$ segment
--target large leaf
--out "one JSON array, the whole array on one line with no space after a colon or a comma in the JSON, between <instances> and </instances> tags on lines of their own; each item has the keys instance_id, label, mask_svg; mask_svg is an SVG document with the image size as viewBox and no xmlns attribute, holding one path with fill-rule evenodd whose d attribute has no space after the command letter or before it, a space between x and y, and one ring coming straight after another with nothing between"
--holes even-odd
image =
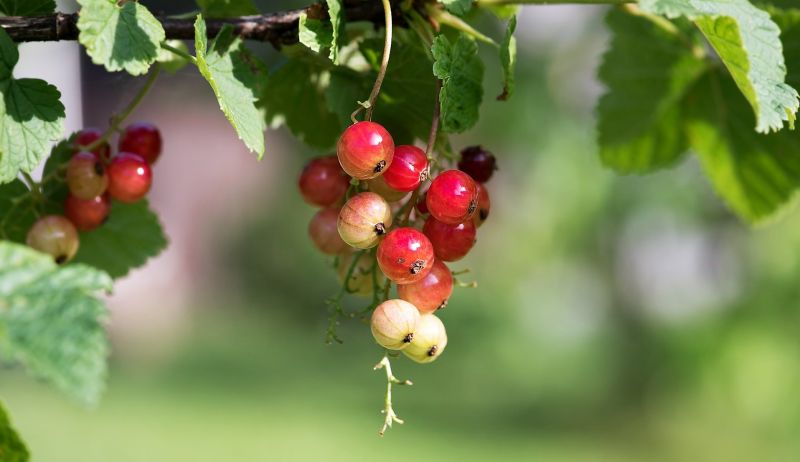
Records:
<instances>
[{"instance_id":1,"label":"large leaf","mask_svg":"<svg viewBox=\"0 0 800 462\"><path fill-rule=\"evenodd\" d=\"M255 5L252 0L196 0L197 5L199 6L203 15L210 18L223 18L258 14L259 10Z\"/></svg>"},{"instance_id":2,"label":"large leaf","mask_svg":"<svg viewBox=\"0 0 800 462\"><path fill-rule=\"evenodd\" d=\"M607 91L601 98L597 109L599 153L604 164L622 173L651 171L674 163L687 151L688 144L683 128L681 103L687 92L705 68L705 64L687 49L693 45L684 41L676 34L665 30L649 20L614 9L607 15L607 23L613 34L609 50L605 53L598 77L607 87Z\"/></svg>"},{"instance_id":3,"label":"large leaf","mask_svg":"<svg viewBox=\"0 0 800 462\"><path fill-rule=\"evenodd\" d=\"M306 46L313 51L318 53L322 50L331 47L333 40L333 30L330 23L317 19L308 17L307 12L301 12L298 23L298 38L300 43Z\"/></svg>"},{"instance_id":4,"label":"large leaf","mask_svg":"<svg viewBox=\"0 0 800 462\"><path fill-rule=\"evenodd\" d=\"M128 1L121 5L112 0L77 0L81 7L77 24L80 31L79 40L95 64L102 65L110 72L124 70L133 75L140 75L146 73L153 62L157 59L161 42L165 41L165 32L160 22L140 2Z\"/></svg>"},{"instance_id":5,"label":"large leaf","mask_svg":"<svg viewBox=\"0 0 800 462\"><path fill-rule=\"evenodd\" d=\"M97 292L111 290L111 278L99 270L83 265L56 266L51 257L35 251L23 245L0 241L0 352L4 357L24 364L32 374L49 381L68 394L89 404L96 402L103 388L106 375L108 346L103 324L107 310L95 296Z\"/></svg>"},{"instance_id":6,"label":"large leaf","mask_svg":"<svg viewBox=\"0 0 800 462\"><path fill-rule=\"evenodd\" d=\"M512 16L509 20L504 38L500 48L500 58L504 77L503 82L503 92L496 98L499 100L506 100L513 95L515 84L515 75L517 46L514 34L517 24L517 20L516 16Z\"/></svg>"},{"instance_id":7,"label":"large leaf","mask_svg":"<svg viewBox=\"0 0 800 462\"><path fill-rule=\"evenodd\" d=\"M12 425L9 416L4 408L0 403L0 459L4 462L27 462L29 459L29 453L27 448Z\"/></svg>"},{"instance_id":8,"label":"large leaf","mask_svg":"<svg viewBox=\"0 0 800 462\"><path fill-rule=\"evenodd\" d=\"M796 133L784 131L768 135L755 133L751 129L754 118L746 103L731 80L719 72L711 72L698 83L689 96L689 105L687 128L690 141L716 191L735 212L750 222L758 222L774 215L793 199L800 185L800 138Z\"/></svg>"},{"instance_id":9,"label":"large leaf","mask_svg":"<svg viewBox=\"0 0 800 462\"><path fill-rule=\"evenodd\" d=\"M56 5L54 0L0 0L0 15L15 16L27 16L42 15L51 13L55 10Z\"/></svg>"},{"instance_id":10,"label":"large leaf","mask_svg":"<svg viewBox=\"0 0 800 462\"><path fill-rule=\"evenodd\" d=\"M761 133L780 130L786 120L792 128L799 105L797 91L785 82L786 70L778 28L766 12L754 6L746 0L640 0L640 6L644 11L674 18L684 16L693 21L703 33L724 63L737 85L748 101L756 115L754 126Z\"/></svg>"},{"instance_id":11,"label":"large leaf","mask_svg":"<svg viewBox=\"0 0 800 462\"><path fill-rule=\"evenodd\" d=\"M441 114L441 127L443 131L451 133L461 133L475 125L479 116L479 109L483 95L482 81L484 68L481 60L477 55L477 45L475 41L463 34L459 34L455 42L451 43L444 34L436 37L431 48L434 58L433 73L442 80L443 84L440 94Z\"/></svg>"},{"instance_id":12,"label":"large leaf","mask_svg":"<svg viewBox=\"0 0 800 462\"><path fill-rule=\"evenodd\" d=\"M211 45L207 47L206 26L202 16L198 15L195 25L196 64L200 72L211 86L218 100L220 107L240 138L251 152L255 152L260 160L265 150L264 138L265 122L256 105L257 97L257 86L256 77L245 59L241 39L233 38L231 27L225 27Z\"/></svg>"},{"instance_id":13,"label":"large leaf","mask_svg":"<svg viewBox=\"0 0 800 462\"><path fill-rule=\"evenodd\" d=\"M65 109L60 100L60 93L55 87L42 80L36 79L14 79L12 73L19 57L16 46L4 30L0 30L0 93L2 97L0 101L0 184L14 180L20 171L31 172L40 162L42 157L49 151L51 142L62 136L65 114Z\"/></svg>"}]
</instances>

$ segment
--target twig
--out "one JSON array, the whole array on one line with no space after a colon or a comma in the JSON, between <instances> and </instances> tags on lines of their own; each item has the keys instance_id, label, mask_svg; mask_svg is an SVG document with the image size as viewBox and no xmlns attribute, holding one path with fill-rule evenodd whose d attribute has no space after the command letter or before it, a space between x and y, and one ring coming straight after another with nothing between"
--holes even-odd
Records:
<instances>
[{"instance_id":1,"label":"twig","mask_svg":"<svg viewBox=\"0 0 800 462\"><path fill-rule=\"evenodd\" d=\"M381 412L384 414L385 418L384 422L379 433L380 437L384 435L387 429L392 427L393 423L404 424L403 420L399 418L393 409L392 402L392 385L414 385L410 380L399 380L393 375L388 355L384 355L382 359L378 364L374 366L374 371L382 368L386 370L387 386L384 401L384 408Z\"/></svg>"}]
</instances>

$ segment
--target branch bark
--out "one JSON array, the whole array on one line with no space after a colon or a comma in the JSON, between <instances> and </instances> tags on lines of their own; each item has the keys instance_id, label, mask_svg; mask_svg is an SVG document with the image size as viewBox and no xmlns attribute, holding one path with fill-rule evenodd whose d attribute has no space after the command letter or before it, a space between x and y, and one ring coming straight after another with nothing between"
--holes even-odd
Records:
<instances>
[{"instance_id":1,"label":"branch bark","mask_svg":"<svg viewBox=\"0 0 800 462\"><path fill-rule=\"evenodd\" d=\"M244 39L270 42L276 47L298 43L298 21L301 13L305 12L312 17L320 17L326 13L319 4L315 4L306 8L265 14L224 19L206 19L208 36L214 38L224 25L229 24L233 26L236 35ZM24 42L77 40L79 32L77 26L78 14L56 13L48 16L32 17L22 17L16 16L0 17L0 24L15 42ZM345 16L348 21L366 21L381 25L384 21L382 4L373 0L344 0ZM194 38L194 19L178 19L166 17L158 17L165 30L167 39L181 39L190 40ZM392 4L398 17L397 5L399 1L394 0Z\"/></svg>"}]
</instances>

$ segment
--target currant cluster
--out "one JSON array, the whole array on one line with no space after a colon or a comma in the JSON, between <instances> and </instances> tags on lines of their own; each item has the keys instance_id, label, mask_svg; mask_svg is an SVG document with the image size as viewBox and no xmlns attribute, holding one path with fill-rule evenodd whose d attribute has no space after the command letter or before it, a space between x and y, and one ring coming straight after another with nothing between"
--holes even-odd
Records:
<instances>
[{"instance_id":1,"label":"currant cluster","mask_svg":"<svg viewBox=\"0 0 800 462\"><path fill-rule=\"evenodd\" d=\"M161 152L162 142L160 132L154 125L147 123L136 123L127 127L120 136L117 154L112 156L111 147L103 138L103 132L94 128L86 128L77 133L74 139L73 155L65 167L65 180L69 193L63 204L64 215L49 215L39 218L27 232L27 243L30 247L51 255L59 265L71 260L77 252L79 245L78 231L91 231L102 225L108 218L111 208L111 200L127 203L137 202L149 192L152 181L151 165L156 162Z\"/></svg>"},{"instance_id":2,"label":"currant cluster","mask_svg":"<svg viewBox=\"0 0 800 462\"><path fill-rule=\"evenodd\" d=\"M401 350L409 358L420 363L433 362L446 348L447 336L443 322L433 313L446 306L456 281L446 262L455 262L467 255L476 241L476 230L489 216L490 200L485 185L495 170L495 156L478 146L463 149L457 169L446 169L416 146L396 145L385 127L370 121L362 121L349 126L338 140L337 155L312 159L304 168L299 179L299 188L305 202L321 208L309 222L309 234L316 247L323 253L337 256L337 272L345 290L350 293L372 297L371 331L378 344L390 350ZM397 285L397 299L388 299L391 282Z\"/></svg>"}]
</instances>

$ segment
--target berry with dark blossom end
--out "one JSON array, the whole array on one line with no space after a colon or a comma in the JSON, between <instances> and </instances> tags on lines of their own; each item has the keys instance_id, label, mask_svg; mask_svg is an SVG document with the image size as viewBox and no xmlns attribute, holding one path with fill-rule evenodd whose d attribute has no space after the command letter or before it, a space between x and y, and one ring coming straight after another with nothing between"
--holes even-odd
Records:
<instances>
[{"instance_id":1,"label":"berry with dark blossom end","mask_svg":"<svg viewBox=\"0 0 800 462\"><path fill-rule=\"evenodd\" d=\"M392 212L389 203L379 195L371 192L362 192L350 198L343 206L339 214L337 226L340 237L350 246L360 249L365 249L373 247L378 244L379 240L387 233L392 223Z\"/></svg>"},{"instance_id":2,"label":"berry with dark blossom end","mask_svg":"<svg viewBox=\"0 0 800 462\"><path fill-rule=\"evenodd\" d=\"M347 292L353 294L363 296L370 296L374 293L375 285L382 287L385 282L385 278L381 272L374 268L375 262L374 257L367 253L362 253L355 265L352 272L344 287ZM340 255L337 268L337 275L341 284L345 285L345 279L353 263L353 259L357 253L344 253ZM374 281L373 279L373 268L376 272Z\"/></svg>"},{"instance_id":3,"label":"berry with dark blossom end","mask_svg":"<svg viewBox=\"0 0 800 462\"><path fill-rule=\"evenodd\" d=\"M309 204L321 207L329 207L335 204L344 197L349 187L350 180L341 167L335 155L313 158L305 165L299 177L298 184L303 199Z\"/></svg>"},{"instance_id":4,"label":"berry with dark blossom end","mask_svg":"<svg viewBox=\"0 0 800 462\"><path fill-rule=\"evenodd\" d=\"M481 146L472 146L466 148L461 151L461 158L458 164L458 169L465 172L471 176L476 182L483 183L487 182L491 177L496 169L496 159L492 153L486 150Z\"/></svg>"},{"instance_id":5,"label":"berry with dark blossom end","mask_svg":"<svg viewBox=\"0 0 800 462\"><path fill-rule=\"evenodd\" d=\"M491 205L490 197L485 185L478 183L478 208L477 212L473 216L473 221L477 228L481 226L489 216Z\"/></svg>"},{"instance_id":6,"label":"berry with dark blossom end","mask_svg":"<svg viewBox=\"0 0 800 462\"><path fill-rule=\"evenodd\" d=\"M440 319L433 314L423 314L417 322L414 337L407 347L403 349L403 353L412 360L418 363L429 363L437 359L443 352L447 345L447 335L444 325Z\"/></svg>"},{"instance_id":7,"label":"berry with dark blossom end","mask_svg":"<svg viewBox=\"0 0 800 462\"><path fill-rule=\"evenodd\" d=\"M395 147L392 137L384 127L374 122L362 121L349 126L342 134L337 145L337 156L342 167L347 174L359 180L367 180L381 175L392 164Z\"/></svg>"},{"instance_id":8,"label":"berry with dark blossom end","mask_svg":"<svg viewBox=\"0 0 800 462\"><path fill-rule=\"evenodd\" d=\"M397 202L404 198L409 193L396 190L387 185L383 175L367 181L367 185L369 190L380 195L389 202Z\"/></svg>"},{"instance_id":9,"label":"berry with dark blossom end","mask_svg":"<svg viewBox=\"0 0 800 462\"><path fill-rule=\"evenodd\" d=\"M62 264L71 260L77 252L79 245L79 239L77 231L74 225L65 217L58 215L49 215L43 217L36 221L27 233L26 241L27 245L38 251L51 255L57 264Z\"/></svg>"},{"instance_id":10,"label":"berry with dark blossom end","mask_svg":"<svg viewBox=\"0 0 800 462\"><path fill-rule=\"evenodd\" d=\"M66 182L71 193L75 196L81 199L87 200L104 194L108 186L109 181L104 164L100 158L94 152L79 152L73 156L67 164L66 175Z\"/></svg>"},{"instance_id":11,"label":"berry with dark blossom end","mask_svg":"<svg viewBox=\"0 0 800 462\"><path fill-rule=\"evenodd\" d=\"M149 164L154 164L161 153L162 147L162 140L160 132L156 126L152 124L143 122L139 122L130 125L126 127L119 140L118 148L120 152L127 152L139 155Z\"/></svg>"},{"instance_id":12,"label":"berry with dark blossom end","mask_svg":"<svg viewBox=\"0 0 800 462\"><path fill-rule=\"evenodd\" d=\"M460 170L447 170L434 178L426 195L426 202L427 208L433 217L442 222L449 224L455 224L462 223L470 219L477 210L478 189L476 184L470 176Z\"/></svg>"},{"instance_id":13,"label":"berry with dark blossom end","mask_svg":"<svg viewBox=\"0 0 800 462\"><path fill-rule=\"evenodd\" d=\"M379 267L386 277L398 284L408 284L416 282L422 279L430 272L434 262L434 249L428 238L418 230L408 227L404 227L393 230L387 234L378 247L376 255Z\"/></svg>"},{"instance_id":14,"label":"berry with dark blossom end","mask_svg":"<svg viewBox=\"0 0 800 462\"><path fill-rule=\"evenodd\" d=\"M96 128L90 128L85 128L77 132L73 141L76 152L80 151L92 144L103 137L103 132ZM102 161L108 161L111 156L111 148L109 142L103 142L92 150Z\"/></svg>"},{"instance_id":15,"label":"berry with dark blossom end","mask_svg":"<svg viewBox=\"0 0 800 462\"><path fill-rule=\"evenodd\" d=\"M436 258L448 262L457 261L467 255L475 243L476 233L476 228L474 222L469 220L463 223L452 225L441 222L432 217L428 217L423 227L423 232L429 239L433 246Z\"/></svg>"},{"instance_id":16,"label":"berry with dark blossom end","mask_svg":"<svg viewBox=\"0 0 800 462\"><path fill-rule=\"evenodd\" d=\"M349 248L339 235L337 227L337 223L339 215L339 210L332 208L325 208L318 211L310 221L308 227L308 232L311 239L317 249L324 254L331 255L335 255L345 251Z\"/></svg>"},{"instance_id":17,"label":"berry with dark blossom end","mask_svg":"<svg viewBox=\"0 0 800 462\"><path fill-rule=\"evenodd\" d=\"M111 197L122 202L130 203L135 202L143 198L149 191L152 181L152 172L148 163L141 157L135 154L129 153L119 153L113 157L107 169L109 178L108 191Z\"/></svg>"},{"instance_id":18,"label":"berry with dark blossom end","mask_svg":"<svg viewBox=\"0 0 800 462\"><path fill-rule=\"evenodd\" d=\"M420 315L416 307L406 301L397 299L393 299L382 302L372 313L370 325L373 336L378 344L385 348L392 350L401 350L405 348L413 341Z\"/></svg>"},{"instance_id":19,"label":"berry with dark blossom end","mask_svg":"<svg viewBox=\"0 0 800 462\"><path fill-rule=\"evenodd\" d=\"M87 200L81 199L71 194L70 193L64 203L64 209L65 215L75 226L79 231L90 231L100 226L107 220L110 210L110 202L107 195L98 196Z\"/></svg>"},{"instance_id":20,"label":"berry with dark blossom end","mask_svg":"<svg viewBox=\"0 0 800 462\"><path fill-rule=\"evenodd\" d=\"M397 286L398 297L411 303L423 314L430 313L445 307L453 290L453 278L450 270L441 260L436 260L430 272L422 279L412 284L400 285Z\"/></svg>"},{"instance_id":21,"label":"berry with dark blossom end","mask_svg":"<svg viewBox=\"0 0 800 462\"><path fill-rule=\"evenodd\" d=\"M428 166L428 160L425 152L416 146L408 145L395 146L394 156L390 166L385 171L382 177L384 178L387 185L393 189L398 191L409 192L414 190L427 178Z\"/></svg>"}]
</instances>

